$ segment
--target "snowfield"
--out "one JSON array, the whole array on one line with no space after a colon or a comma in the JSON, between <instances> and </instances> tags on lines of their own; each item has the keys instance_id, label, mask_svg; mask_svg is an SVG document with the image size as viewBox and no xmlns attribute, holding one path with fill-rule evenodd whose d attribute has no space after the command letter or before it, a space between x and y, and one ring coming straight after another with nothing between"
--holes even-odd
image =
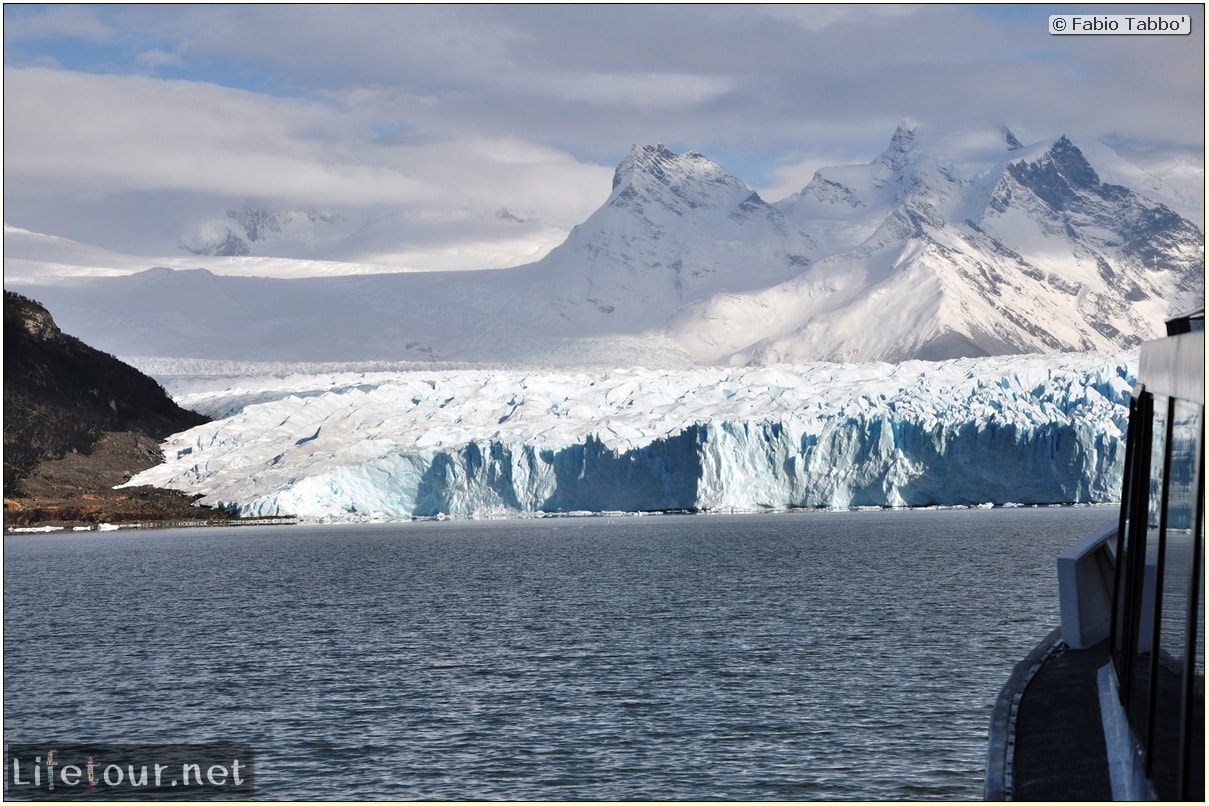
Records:
<instances>
[{"instance_id":1,"label":"snowfield","mask_svg":"<svg viewBox=\"0 0 1209 806\"><path fill-rule=\"evenodd\" d=\"M1130 391L1136 379L1133 353L1073 353L905 363L771 365L755 368L571 370L428 369L302 372L285 366L266 376L263 366L203 376L153 368L180 404L222 419L170 437L163 445L166 462L135 477L129 485L152 484L205 495L201 502L252 515L294 515L306 520L343 520L515 516L549 513L668 510L755 511L803 507L907 506L1116 501L1122 472Z\"/></svg>"}]
</instances>

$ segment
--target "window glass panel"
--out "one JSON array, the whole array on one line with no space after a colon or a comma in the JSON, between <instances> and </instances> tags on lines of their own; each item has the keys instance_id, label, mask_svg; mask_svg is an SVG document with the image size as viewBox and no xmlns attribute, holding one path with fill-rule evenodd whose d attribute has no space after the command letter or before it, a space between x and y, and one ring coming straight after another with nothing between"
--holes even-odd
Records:
<instances>
[{"instance_id":1,"label":"window glass panel","mask_svg":"<svg viewBox=\"0 0 1209 806\"><path fill-rule=\"evenodd\" d=\"M1188 646L1188 616L1194 593L1193 565L1196 561L1194 522L1196 518L1202 410L1200 406L1186 401L1176 401L1170 444L1165 541L1164 547L1158 651L1155 678L1154 716L1151 779L1161 800L1180 800L1179 773L1185 663Z\"/></svg>"},{"instance_id":2,"label":"window glass panel","mask_svg":"<svg viewBox=\"0 0 1209 806\"><path fill-rule=\"evenodd\" d=\"M1151 684L1151 649L1154 631L1155 591L1157 568L1166 441L1168 398L1155 395L1153 403L1153 416L1151 430L1148 495L1145 511L1146 525L1144 550L1145 562L1140 574L1141 596L1134 606L1137 614L1137 639L1131 650L1136 653L1133 661L1131 687L1128 704L1128 710L1136 737L1144 744L1148 735L1149 701L1149 688Z\"/></svg>"},{"instance_id":3,"label":"window glass panel","mask_svg":"<svg viewBox=\"0 0 1209 806\"><path fill-rule=\"evenodd\" d=\"M1131 567L1135 530L1143 524L1136 523L1133 513L1138 484L1145 484L1145 468L1149 462L1145 458L1149 443L1141 441L1147 426L1149 395L1142 391L1132 399L1128 432L1127 465L1124 471L1120 522L1119 526L1114 609L1112 655L1123 694L1128 693L1129 663L1133 655L1128 649L1133 633L1129 603L1132 599L1132 578Z\"/></svg>"}]
</instances>

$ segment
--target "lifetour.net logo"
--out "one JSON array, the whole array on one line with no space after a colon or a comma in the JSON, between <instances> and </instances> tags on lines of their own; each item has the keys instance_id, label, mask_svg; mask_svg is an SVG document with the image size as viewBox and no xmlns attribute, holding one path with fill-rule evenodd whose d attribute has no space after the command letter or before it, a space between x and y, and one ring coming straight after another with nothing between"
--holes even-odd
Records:
<instances>
[{"instance_id":1,"label":"lifetour.net logo","mask_svg":"<svg viewBox=\"0 0 1209 806\"><path fill-rule=\"evenodd\" d=\"M244 743L215 743L182 745L6 744L4 793L7 800L169 800L246 799L253 791L254 761L252 748Z\"/></svg>"}]
</instances>

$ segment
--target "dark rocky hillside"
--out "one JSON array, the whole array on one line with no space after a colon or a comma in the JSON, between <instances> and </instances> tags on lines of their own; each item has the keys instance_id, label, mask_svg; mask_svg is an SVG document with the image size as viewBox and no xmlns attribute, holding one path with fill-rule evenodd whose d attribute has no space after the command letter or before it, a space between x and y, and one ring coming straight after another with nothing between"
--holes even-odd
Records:
<instances>
[{"instance_id":1,"label":"dark rocky hillside","mask_svg":"<svg viewBox=\"0 0 1209 806\"><path fill-rule=\"evenodd\" d=\"M188 505L191 499L173 492L144 489L137 492L111 490L137 472L160 462L157 442L172 433L206 422L208 418L175 405L157 382L137 370L59 330L49 312L40 304L12 291L5 291L4 314L3 446L4 450L3 484L6 522L122 520L152 518L206 517L206 513Z\"/></svg>"}]
</instances>

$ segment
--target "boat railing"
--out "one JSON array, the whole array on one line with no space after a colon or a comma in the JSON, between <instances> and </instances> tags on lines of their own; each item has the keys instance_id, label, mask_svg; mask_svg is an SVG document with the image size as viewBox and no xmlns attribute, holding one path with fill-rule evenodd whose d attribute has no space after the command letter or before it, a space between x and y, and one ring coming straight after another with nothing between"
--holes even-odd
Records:
<instances>
[{"instance_id":1,"label":"boat railing","mask_svg":"<svg viewBox=\"0 0 1209 806\"><path fill-rule=\"evenodd\" d=\"M1057 559L1062 635L1066 644L1074 649L1087 649L1108 638L1110 633L1112 612L1112 600L1115 576L1115 547L1118 525L1115 521L1091 533L1061 554Z\"/></svg>"}]
</instances>

